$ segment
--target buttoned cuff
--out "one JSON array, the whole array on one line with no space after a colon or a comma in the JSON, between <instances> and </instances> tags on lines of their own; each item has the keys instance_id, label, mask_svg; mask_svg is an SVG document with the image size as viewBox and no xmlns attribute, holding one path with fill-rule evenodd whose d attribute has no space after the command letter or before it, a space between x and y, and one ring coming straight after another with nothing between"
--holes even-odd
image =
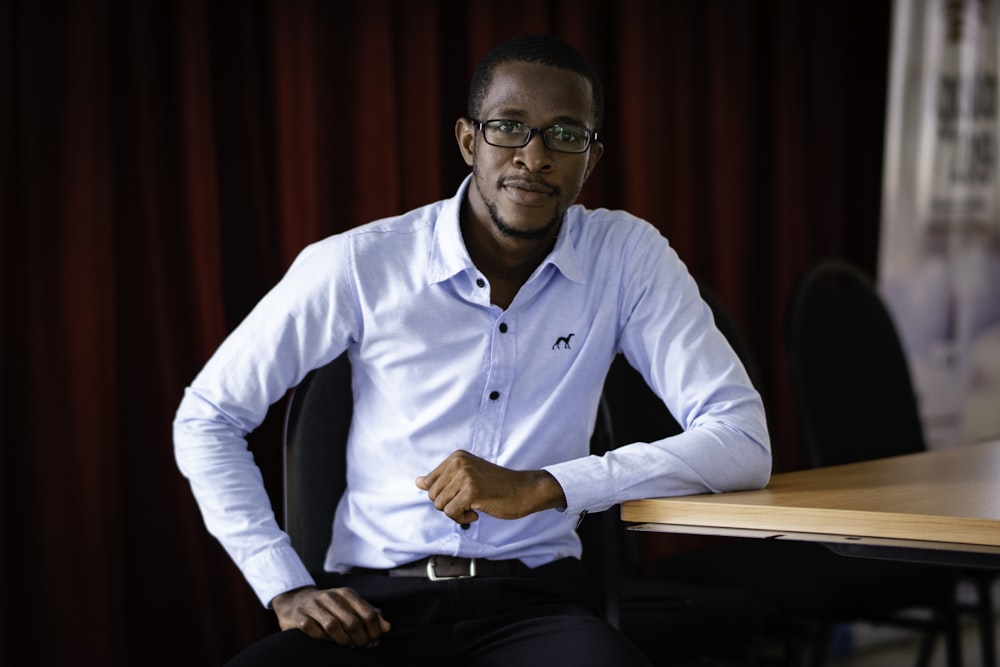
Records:
<instances>
[{"instance_id":1,"label":"buttoned cuff","mask_svg":"<svg viewBox=\"0 0 1000 667\"><path fill-rule=\"evenodd\" d=\"M243 568L243 574L263 605L268 609L274 597L287 591L306 586L315 586L315 581L306 569L297 553L289 546L283 545L261 553L248 561Z\"/></svg>"},{"instance_id":2,"label":"buttoned cuff","mask_svg":"<svg viewBox=\"0 0 1000 667\"><path fill-rule=\"evenodd\" d=\"M611 496L608 471L603 464L601 458L595 455L547 466L542 469L554 477L562 488L567 504L565 511L570 514L579 514L583 512L600 512L615 504Z\"/></svg>"}]
</instances>

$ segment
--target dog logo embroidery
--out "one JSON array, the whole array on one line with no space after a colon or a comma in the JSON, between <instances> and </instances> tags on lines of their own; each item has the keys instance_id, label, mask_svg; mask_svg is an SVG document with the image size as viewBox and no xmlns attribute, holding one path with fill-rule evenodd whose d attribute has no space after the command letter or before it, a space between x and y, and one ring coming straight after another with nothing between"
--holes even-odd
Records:
<instances>
[{"instance_id":1,"label":"dog logo embroidery","mask_svg":"<svg viewBox=\"0 0 1000 667\"><path fill-rule=\"evenodd\" d=\"M551 349L558 349L562 348L566 349L570 349L570 339L576 334L570 333L565 336L559 337L553 345Z\"/></svg>"}]
</instances>

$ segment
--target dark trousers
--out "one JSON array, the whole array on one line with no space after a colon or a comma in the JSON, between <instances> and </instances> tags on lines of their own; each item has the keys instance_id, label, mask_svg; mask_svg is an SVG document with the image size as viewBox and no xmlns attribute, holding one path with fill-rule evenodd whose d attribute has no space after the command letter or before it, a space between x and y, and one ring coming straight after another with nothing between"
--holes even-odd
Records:
<instances>
[{"instance_id":1,"label":"dark trousers","mask_svg":"<svg viewBox=\"0 0 1000 667\"><path fill-rule=\"evenodd\" d=\"M375 647L363 649L344 648L332 642L312 639L297 630L280 632L258 641L227 663L230 667L352 665L487 667L585 665L622 667L650 665L634 645L595 613L590 594L590 584L579 560L564 559L518 575L499 577L479 577L439 581L371 575L329 575L327 580L316 582L321 588L349 586L381 610L393 628Z\"/></svg>"}]
</instances>

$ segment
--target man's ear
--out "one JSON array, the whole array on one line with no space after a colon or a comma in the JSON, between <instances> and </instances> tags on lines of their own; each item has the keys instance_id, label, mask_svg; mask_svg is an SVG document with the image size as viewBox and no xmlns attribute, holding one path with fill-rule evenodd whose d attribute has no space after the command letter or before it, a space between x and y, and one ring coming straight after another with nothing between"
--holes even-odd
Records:
<instances>
[{"instance_id":1,"label":"man's ear","mask_svg":"<svg viewBox=\"0 0 1000 667\"><path fill-rule=\"evenodd\" d=\"M603 144L599 142L594 142L590 147L588 153L588 161L585 173L584 182L588 179L599 161L603 153Z\"/></svg>"},{"instance_id":2,"label":"man's ear","mask_svg":"<svg viewBox=\"0 0 1000 667\"><path fill-rule=\"evenodd\" d=\"M462 117L456 121L455 130L456 139L461 153L465 162L469 166L473 166L473 161L475 142L475 128L470 119Z\"/></svg>"}]
</instances>

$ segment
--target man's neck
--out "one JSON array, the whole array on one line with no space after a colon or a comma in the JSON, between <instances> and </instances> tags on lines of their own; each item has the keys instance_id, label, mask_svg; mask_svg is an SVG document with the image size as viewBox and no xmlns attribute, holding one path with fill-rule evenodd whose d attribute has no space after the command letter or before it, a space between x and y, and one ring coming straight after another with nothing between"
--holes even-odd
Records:
<instances>
[{"instance_id":1,"label":"man's neck","mask_svg":"<svg viewBox=\"0 0 1000 667\"><path fill-rule=\"evenodd\" d=\"M554 247L559 225L555 226L551 234L539 239L522 239L502 234L491 221L476 220L468 202L462 208L461 229L464 242L474 264L490 282L492 289L492 302L505 309L519 290Z\"/></svg>"}]
</instances>

